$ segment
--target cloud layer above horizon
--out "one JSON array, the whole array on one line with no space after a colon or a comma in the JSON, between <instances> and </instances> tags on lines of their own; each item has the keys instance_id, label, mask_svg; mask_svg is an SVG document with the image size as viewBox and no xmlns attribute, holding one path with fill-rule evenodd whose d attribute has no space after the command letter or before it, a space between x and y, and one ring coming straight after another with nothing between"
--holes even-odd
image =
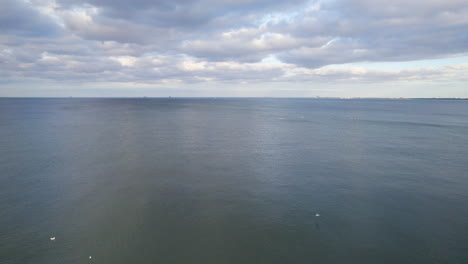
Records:
<instances>
[{"instance_id":1,"label":"cloud layer above horizon","mask_svg":"<svg viewBox=\"0 0 468 264\"><path fill-rule=\"evenodd\" d=\"M344 85L352 83L370 86L404 83L432 84L433 89L455 85L459 91L468 82L468 37L468 2L464 0L416 0L412 1L354 0L293 1L254 0L176 0L172 1L148 0L3 0L0 12L0 89L14 89L17 83L39 82L72 85L79 83L100 84L147 85L181 87L193 84L214 84L220 89L236 85L248 85L252 89L271 86L273 90L280 84L300 84L303 90L312 85L329 84Z\"/></svg>"}]
</instances>

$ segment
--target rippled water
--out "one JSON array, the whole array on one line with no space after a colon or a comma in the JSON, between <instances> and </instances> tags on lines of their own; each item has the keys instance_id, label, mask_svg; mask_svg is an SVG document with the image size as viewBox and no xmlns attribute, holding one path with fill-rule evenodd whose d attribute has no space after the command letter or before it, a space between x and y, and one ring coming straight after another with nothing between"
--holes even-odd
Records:
<instances>
[{"instance_id":1,"label":"rippled water","mask_svg":"<svg viewBox=\"0 0 468 264\"><path fill-rule=\"evenodd\" d=\"M0 263L113 263L389 263L468 263L468 101L416 100L218 99L0 99Z\"/></svg>"}]
</instances>

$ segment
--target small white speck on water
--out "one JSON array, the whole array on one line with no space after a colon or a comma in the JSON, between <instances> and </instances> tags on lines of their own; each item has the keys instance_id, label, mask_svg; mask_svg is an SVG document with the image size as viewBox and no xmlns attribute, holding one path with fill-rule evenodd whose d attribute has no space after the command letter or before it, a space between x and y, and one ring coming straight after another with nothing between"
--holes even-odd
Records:
<instances>
[{"instance_id":1,"label":"small white speck on water","mask_svg":"<svg viewBox=\"0 0 468 264\"><path fill-rule=\"evenodd\" d=\"M55 241L56 238L54 237L50 237L51 242L52 241Z\"/></svg>"},{"instance_id":2,"label":"small white speck on water","mask_svg":"<svg viewBox=\"0 0 468 264\"><path fill-rule=\"evenodd\" d=\"M89 256L89 259L92 259L92 256Z\"/></svg>"},{"instance_id":3,"label":"small white speck on water","mask_svg":"<svg viewBox=\"0 0 468 264\"><path fill-rule=\"evenodd\" d=\"M321 215L318 213L316 213L315 216L318 217Z\"/></svg>"}]
</instances>

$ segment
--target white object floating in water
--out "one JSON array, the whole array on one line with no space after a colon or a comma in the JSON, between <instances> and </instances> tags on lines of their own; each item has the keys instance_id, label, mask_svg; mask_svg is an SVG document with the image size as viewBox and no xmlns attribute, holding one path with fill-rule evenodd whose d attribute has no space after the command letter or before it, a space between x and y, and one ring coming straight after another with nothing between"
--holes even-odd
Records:
<instances>
[{"instance_id":1,"label":"white object floating in water","mask_svg":"<svg viewBox=\"0 0 468 264\"><path fill-rule=\"evenodd\" d=\"M316 213L315 216L318 217L321 215L318 213Z\"/></svg>"},{"instance_id":2,"label":"white object floating in water","mask_svg":"<svg viewBox=\"0 0 468 264\"><path fill-rule=\"evenodd\" d=\"M51 241L55 241L56 238L55 237L51 237L50 239Z\"/></svg>"},{"instance_id":3,"label":"white object floating in water","mask_svg":"<svg viewBox=\"0 0 468 264\"><path fill-rule=\"evenodd\" d=\"M92 259L92 256L89 256L89 259Z\"/></svg>"}]
</instances>

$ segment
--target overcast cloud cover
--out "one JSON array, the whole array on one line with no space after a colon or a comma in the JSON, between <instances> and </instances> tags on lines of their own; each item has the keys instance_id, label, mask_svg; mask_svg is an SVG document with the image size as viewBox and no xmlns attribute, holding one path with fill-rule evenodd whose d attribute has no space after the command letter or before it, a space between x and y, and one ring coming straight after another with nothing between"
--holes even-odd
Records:
<instances>
[{"instance_id":1,"label":"overcast cloud cover","mask_svg":"<svg viewBox=\"0 0 468 264\"><path fill-rule=\"evenodd\" d=\"M174 0L170 1L152 0L0 0L0 96L144 96L315 96L468 97L468 0L325 0L321 1L223 0Z\"/></svg>"}]
</instances>

